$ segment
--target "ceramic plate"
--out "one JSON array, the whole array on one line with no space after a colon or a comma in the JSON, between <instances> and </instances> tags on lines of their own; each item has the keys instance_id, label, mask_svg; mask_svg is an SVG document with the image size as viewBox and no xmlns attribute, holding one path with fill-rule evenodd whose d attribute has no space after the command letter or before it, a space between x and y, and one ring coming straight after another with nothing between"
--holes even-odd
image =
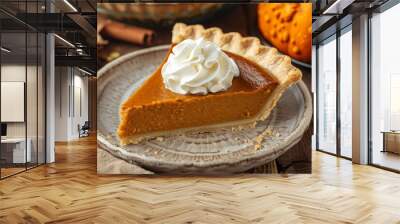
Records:
<instances>
[{"instance_id":1,"label":"ceramic plate","mask_svg":"<svg viewBox=\"0 0 400 224\"><path fill-rule=\"evenodd\" d=\"M267 120L258 123L255 128L236 131L222 128L211 132L201 133L190 132L180 135L151 139L135 145L120 146L116 132L119 122L119 108L122 102L143 83L146 78L153 73L166 55L169 46L159 46L133 52L117 59L103 67L98 73L98 142L99 150L105 150L116 157L154 172L163 173L176 173L181 174L192 173L211 174L243 172L254 167L268 163L284 153L301 139L303 134L308 127L312 116L312 102L310 94L305 84L301 81L287 90ZM260 144L259 136L264 136Z\"/></svg>"}]
</instances>

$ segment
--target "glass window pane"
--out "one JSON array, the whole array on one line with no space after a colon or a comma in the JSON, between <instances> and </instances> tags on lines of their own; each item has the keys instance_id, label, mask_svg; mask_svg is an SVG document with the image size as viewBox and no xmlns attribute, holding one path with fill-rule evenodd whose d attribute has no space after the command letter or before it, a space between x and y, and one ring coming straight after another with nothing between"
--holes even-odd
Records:
<instances>
[{"instance_id":1,"label":"glass window pane","mask_svg":"<svg viewBox=\"0 0 400 224\"><path fill-rule=\"evenodd\" d=\"M2 102L0 109L2 113L14 116L13 118L2 116L1 120L2 124L2 138L0 146L0 166L1 178L8 176L35 166L45 162L45 71L44 67L45 63L45 35L17 20L6 13L0 12L0 16L3 22L0 25L0 43L2 48L0 64L1 70L1 84ZM25 13L44 13L45 0L40 1L0 1L0 7L13 14L24 18ZM32 19L39 18L33 15ZM15 109L18 105L19 109Z\"/></svg>"},{"instance_id":2,"label":"glass window pane","mask_svg":"<svg viewBox=\"0 0 400 224\"><path fill-rule=\"evenodd\" d=\"M1 142L1 154L2 178L25 170L26 161L30 161L29 143L27 146L26 137L25 102L26 80L26 32L19 32L13 33L9 32L1 34L1 44L3 48L8 50L1 50L1 108L1 122L5 131L3 131Z\"/></svg>"},{"instance_id":3,"label":"glass window pane","mask_svg":"<svg viewBox=\"0 0 400 224\"><path fill-rule=\"evenodd\" d=\"M372 163L393 169L400 170L400 122L399 101L400 89L399 85L400 79L400 68L398 58L398 52L400 52L400 45L397 43L400 38L400 30L392 27L398 27L398 21L400 21L400 6L399 4L383 12L373 16L371 20L372 38L371 36L372 46L371 53L372 64L371 85L372 89L371 106L371 119L372 123L371 127L372 139ZM384 136L383 132L388 132Z\"/></svg>"},{"instance_id":4,"label":"glass window pane","mask_svg":"<svg viewBox=\"0 0 400 224\"><path fill-rule=\"evenodd\" d=\"M341 144L340 151L341 149L341 155L347 157L352 158L352 34L351 30L341 35L340 40L340 104L340 114L341 130L340 134L341 134L340 140Z\"/></svg>"},{"instance_id":5,"label":"glass window pane","mask_svg":"<svg viewBox=\"0 0 400 224\"><path fill-rule=\"evenodd\" d=\"M318 94L318 141L318 149L332 153L336 153L336 41L334 37L333 40L319 46L318 51Z\"/></svg>"}]
</instances>

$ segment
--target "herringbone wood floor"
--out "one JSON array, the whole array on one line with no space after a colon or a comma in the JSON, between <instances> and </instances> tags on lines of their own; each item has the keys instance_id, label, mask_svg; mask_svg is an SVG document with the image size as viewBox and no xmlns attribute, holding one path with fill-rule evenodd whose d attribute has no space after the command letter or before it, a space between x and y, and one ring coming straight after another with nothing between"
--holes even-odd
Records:
<instances>
[{"instance_id":1,"label":"herringbone wood floor","mask_svg":"<svg viewBox=\"0 0 400 224\"><path fill-rule=\"evenodd\" d=\"M57 144L57 163L40 167L10 178L0 181L0 223L178 223L386 223L400 223L400 175L375 168L366 166L353 165L348 161L317 152L313 153L313 175L265 176L249 176L218 178L194 177L187 178L167 177L97 176L96 171L96 145L94 137L67 144Z\"/></svg>"}]
</instances>

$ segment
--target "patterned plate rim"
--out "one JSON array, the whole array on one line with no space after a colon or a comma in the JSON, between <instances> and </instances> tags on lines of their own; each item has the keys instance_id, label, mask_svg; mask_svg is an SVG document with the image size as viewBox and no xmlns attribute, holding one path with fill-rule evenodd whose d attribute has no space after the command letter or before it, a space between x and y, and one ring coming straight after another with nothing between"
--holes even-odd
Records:
<instances>
[{"instance_id":1,"label":"patterned plate rim","mask_svg":"<svg viewBox=\"0 0 400 224\"><path fill-rule=\"evenodd\" d=\"M108 151L117 157L131 163L136 163L147 167L156 165L161 166L186 167L196 167L200 168L239 164L243 162L248 162L254 160L259 160L271 154L268 150L262 150L255 151L255 153L244 158L238 158L237 160L225 161L223 163L214 161L210 161L199 163L188 162L182 161L178 163L151 158L143 158L143 156L139 155L132 156L128 158L120 152L126 150L109 142L103 133L97 130L97 135L98 146L107 151ZM296 128L278 148L280 149L287 149L300 141L304 133L308 128L312 118L312 99L309 91L303 81L301 81L296 84L300 90L304 98L304 110L303 117ZM122 56L107 64L97 72L97 76L98 82L97 95L98 99L101 93L111 77L105 77L104 75L114 68L128 60L132 60L136 57L153 52L160 51L166 51L171 45L162 45L135 51ZM281 150L281 153L277 153L274 157L276 158L285 152L285 150Z\"/></svg>"}]
</instances>

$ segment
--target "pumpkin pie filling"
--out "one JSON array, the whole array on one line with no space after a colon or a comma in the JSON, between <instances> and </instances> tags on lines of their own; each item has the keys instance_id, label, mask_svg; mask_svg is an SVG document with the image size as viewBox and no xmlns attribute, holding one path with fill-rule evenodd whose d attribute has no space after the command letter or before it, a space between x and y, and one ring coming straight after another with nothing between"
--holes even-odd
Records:
<instances>
[{"instance_id":1,"label":"pumpkin pie filling","mask_svg":"<svg viewBox=\"0 0 400 224\"><path fill-rule=\"evenodd\" d=\"M120 113L121 121L118 134L122 142L131 136L163 131L186 128L197 127L246 119L256 116L260 111L264 105L266 99L277 85L277 81L263 69L256 64L240 56L228 52L224 52L238 64L240 75L232 80L232 86L226 91L204 95L183 95L175 93L165 88L161 74L161 69L166 59L141 87L134 93L130 97L121 107ZM168 56L171 52L172 46L168 54Z\"/></svg>"}]
</instances>

